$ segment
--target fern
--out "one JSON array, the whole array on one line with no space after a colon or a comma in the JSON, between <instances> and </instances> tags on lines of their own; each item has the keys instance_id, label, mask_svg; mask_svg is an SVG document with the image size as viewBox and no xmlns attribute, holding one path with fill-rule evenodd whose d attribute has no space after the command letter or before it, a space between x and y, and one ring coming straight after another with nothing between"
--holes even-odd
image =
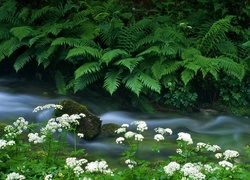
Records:
<instances>
[{"instance_id":1,"label":"fern","mask_svg":"<svg viewBox=\"0 0 250 180\"><path fill-rule=\"evenodd\" d=\"M77 69L75 72L75 79L77 79L82 76L88 74L95 73L101 70L102 67L101 67L99 62L88 62L90 63L86 63L82 65L78 68Z\"/></svg>"},{"instance_id":2,"label":"fern","mask_svg":"<svg viewBox=\"0 0 250 180\"><path fill-rule=\"evenodd\" d=\"M127 75L125 78L124 77L122 81L125 85L125 87L129 89L138 96L139 96L143 86L140 80L138 75L136 74L131 74Z\"/></svg>"},{"instance_id":3,"label":"fern","mask_svg":"<svg viewBox=\"0 0 250 180\"><path fill-rule=\"evenodd\" d=\"M102 77L101 74L97 73L90 73L86 74L78 78L73 81L74 83L74 91L75 93L86 88L88 85L92 84L98 80Z\"/></svg>"},{"instance_id":4,"label":"fern","mask_svg":"<svg viewBox=\"0 0 250 180\"><path fill-rule=\"evenodd\" d=\"M112 70L114 71L110 71L105 74L104 85L103 87L112 95L117 89L119 87L120 81L120 72L117 70Z\"/></svg>"},{"instance_id":5,"label":"fern","mask_svg":"<svg viewBox=\"0 0 250 180\"><path fill-rule=\"evenodd\" d=\"M64 95L66 94L66 85L63 74L59 71L58 70L55 74L55 80L58 93Z\"/></svg>"},{"instance_id":6,"label":"fern","mask_svg":"<svg viewBox=\"0 0 250 180\"><path fill-rule=\"evenodd\" d=\"M115 63L113 64L117 65L121 65L124 66L128 68L131 73L139 63L139 62L144 60L144 58L139 56L140 57L131 58L127 58L119 60Z\"/></svg>"},{"instance_id":7,"label":"fern","mask_svg":"<svg viewBox=\"0 0 250 180\"><path fill-rule=\"evenodd\" d=\"M183 81L185 85L187 85L189 81L193 79L195 75L195 72L194 71L189 69L185 69L181 74L181 80Z\"/></svg>"},{"instance_id":8,"label":"fern","mask_svg":"<svg viewBox=\"0 0 250 180\"><path fill-rule=\"evenodd\" d=\"M231 28L232 27L230 23L233 18L233 16L228 16L215 22L206 33L203 38L202 37L200 44L199 42L198 49L199 49L207 54L208 54L210 50L211 50L213 46L220 42L221 40L226 38L226 34Z\"/></svg>"},{"instance_id":9,"label":"fern","mask_svg":"<svg viewBox=\"0 0 250 180\"><path fill-rule=\"evenodd\" d=\"M33 51L29 49L30 50L27 50L23 53L20 55L19 55L14 64L14 68L17 72L24 67L25 64L34 58L34 56L35 56Z\"/></svg>"},{"instance_id":10,"label":"fern","mask_svg":"<svg viewBox=\"0 0 250 180\"><path fill-rule=\"evenodd\" d=\"M160 93L161 89L161 87L158 81L152 78L148 75L144 73L140 73L139 76L139 78L143 85L150 89L151 90L152 90L156 92Z\"/></svg>"},{"instance_id":11,"label":"fern","mask_svg":"<svg viewBox=\"0 0 250 180\"><path fill-rule=\"evenodd\" d=\"M79 46L81 47L76 47L72 49L68 52L68 54L66 58L67 59L77 56L85 56L89 55L96 58L100 58L101 56L101 54L99 50L98 49L87 46Z\"/></svg>"},{"instance_id":12,"label":"fern","mask_svg":"<svg viewBox=\"0 0 250 180\"><path fill-rule=\"evenodd\" d=\"M15 27L11 29L10 30L11 33L13 33L13 35L19 39L20 42L23 38L24 38L30 35L31 35L31 34L33 30L31 27L27 26L22 26L20 27Z\"/></svg>"},{"instance_id":13,"label":"fern","mask_svg":"<svg viewBox=\"0 0 250 180\"><path fill-rule=\"evenodd\" d=\"M102 55L101 60L106 63L107 66L113 59L114 59L121 56L124 57L125 55L125 57L129 55L127 52L121 49L113 49L111 50L106 52Z\"/></svg>"}]
</instances>

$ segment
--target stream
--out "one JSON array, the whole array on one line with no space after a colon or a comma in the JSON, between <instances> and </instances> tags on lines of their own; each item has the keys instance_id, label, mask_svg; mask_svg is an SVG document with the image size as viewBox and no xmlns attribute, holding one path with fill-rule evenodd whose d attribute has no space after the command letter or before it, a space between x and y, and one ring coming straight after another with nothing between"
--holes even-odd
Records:
<instances>
[{"instance_id":1,"label":"stream","mask_svg":"<svg viewBox=\"0 0 250 180\"><path fill-rule=\"evenodd\" d=\"M223 115L208 115L200 113L184 114L165 113L163 114L150 114L130 112L118 110L103 110L101 113L97 111L101 107L97 107L94 113L102 119L103 124L111 123L122 124L126 123L129 124L134 121L144 120L148 126L148 130L143 134L146 140L141 143L139 153L142 158L152 158L153 154L151 149L154 133L155 135L154 128L161 127L166 128L170 128L173 130L173 134L168 136L164 142L160 147L161 152L157 157L160 159L166 159L166 156L175 153L176 144L176 140L178 132L185 132L190 133L195 144L198 142L202 142L219 145L224 150L229 149L242 151L246 145L250 143L250 119L247 117L238 117ZM31 113L36 106L52 103L56 103L64 99L72 97L54 95L53 90L50 86L39 83L17 79L9 79L5 78L0 80L0 122L4 122L10 124L19 117L23 117L27 120L33 122L40 122L44 120L44 116L50 118L51 113L50 111L44 112L46 114L39 114ZM119 136L103 137L103 136L87 142L82 140L78 141L78 147L84 148L87 153L93 154L99 158L108 159L113 159L120 156L120 155L124 150L124 146L115 143L115 139ZM91 101L91 97L78 99L80 103L84 103L88 108L88 104L94 110L93 106L99 106Z\"/></svg>"}]
</instances>

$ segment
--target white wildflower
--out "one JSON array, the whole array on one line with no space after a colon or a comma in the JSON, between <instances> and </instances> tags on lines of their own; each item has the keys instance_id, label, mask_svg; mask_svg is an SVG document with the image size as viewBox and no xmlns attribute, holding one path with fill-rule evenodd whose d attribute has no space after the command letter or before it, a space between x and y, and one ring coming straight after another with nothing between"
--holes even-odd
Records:
<instances>
[{"instance_id":1,"label":"white wildflower","mask_svg":"<svg viewBox=\"0 0 250 180\"><path fill-rule=\"evenodd\" d=\"M60 110L64 108L60 105L52 104L47 104L43 106L37 106L33 111L33 112L37 112L47 109L51 109L52 108L56 109L60 109Z\"/></svg>"},{"instance_id":2,"label":"white wildflower","mask_svg":"<svg viewBox=\"0 0 250 180\"><path fill-rule=\"evenodd\" d=\"M144 138L143 135L139 134L135 134L135 140L139 141L143 141Z\"/></svg>"},{"instance_id":3,"label":"white wildflower","mask_svg":"<svg viewBox=\"0 0 250 180\"><path fill-rule=\"evenodd\" d=\"M159 141L160 141L164 140L164 136L161 134L157 134L154 136L154 140Z\"/></svg>"},{"instance_id":4,"label":"white wildflower","mask_svg":"<svg viewBox=\"0 0 250 180\"><path fill-rule=\"evenodd\" d=\"M178 149L180 148L176 149L176 153L181 155L183 153L182 149Z\"/></svg>"},{"instance_id":5,"label":"white wildflower","mask_svg":"<svg viewBox=\"0 0 250 180\"><path fill-rule=\"evenodd\" d=\"M116 131L115 129L115 133L119 134L124 133L126 132L126 128L125 127L122 127L118 128Z\"/></svg>"},{"instance_id":6,"label":"white wildflower","mask_svg":"<svg viewBox=\"0 0 250 180\"><path fill-rule=\"evenodd\" d=\"M53 176L52 174L48 174L50 175L46 175L44 178L44 180L52 180Z\"/></svg>"},{"instance_id":7,"label":"white wildflower","mask_svg":"<svg viewBox=\"0 0 250 180\"><path fill-rule=\"evenodd\" d=\"M41 143L43 143L45 139L46 136L44 135L43 134L40 138L38 134L39 133L29 133L28 136L29 137L28 141L30 142L34 142L34 144Z\"/></svg>"},{"instance_id":8,"label":"white wildflower","mask_svg":"<svg viewBox=\"0 0 250 180\"><path fill-rule=\"evenodd\" d=\"M162 134L163 135L167 133L171 135L173 133L171 129L169 128L164 128L166 129L159 127L154 129L156 133Z\"/></svg>"},{"instance_id":9,"label":"white wildflower","mask_svg":"<svg viewBox=\"0 0 250 180\"><path fill-rule=\"evenodd\" d=\"M147 125L145 121L136 121L132 122L132 124L137 125L137 131L142 132L143 132L148 129Z\"/></svg>"},{"instance_id":10,"label":"white wildflower","mask_svg":"<svg viewBox=\"0 0 250 180\"><path fill-rule=\"evenodd\" d=\"M190 163L186 163L181 169L180 171L183 172L184 176L191 178L189 179L202 180L206 178L206 175L200 172L202 170L202 166L200 164L194 163L196 164Z\"/></svg>"},{"instance_id":11,"label":"white wildflower","mask_svg":"<svg viewBox=\"0 0 250 180\"><path fill-rule=\"evenodd\" d=\"M136 166L134 165L137 165L137 162L133 160L129 159L128 158L125 162L125 164L127 164L130 169L132 169Z\"/></svg>"},{"instance_id":12,"label":"white wildflower","mask_svg":"<svg viewBox=\"0 0 250 180\"><path fill-rule=\"evenodd\" d=\"M221 153L216 153L215 156L218 160L219 159L224 155Z\"/></svg>"},{"instance_id":13,"label":"white wildflower","mask_svg":"<svg viewBox=\"0 0 250 180\"><path fill-rule=\"evenodd\" d=\"M125 133L124 136L127 140L128 139L134 137L135 134L137 134L131 131L129 131Z\"/></svg>"},{"instance_id":14,"label":"white wildflower","mask_svg":"<svg viewBox=\"0 0 250 180\"><path fill-rule=\"evenodd\" d=\"M187 142L188 145L193 144L193 142L190 134L182 132L178 133L178 137L177 140L181 140L182 141Z\"/></svg>"},{"instance_id":15,"label":"white wildflower","mask_svg":"<svg viewBox=\"0 0 250 180\"><path fill-rule=\"evenodd\" d=\"M77 133L77 135L79 138L83 138L84 136L84 134L82 133Z\"/></svg>"},{"instance_id":16,"label":"white wildflower","mask_svg":"<svg viewBox=\"0 0 250 180\"><path fill-rule=\"evenodd\" d=\"M228 169L233 168L233 164L232 163L225 160L222 161L221 162L220 160L219 165L223 167L227 170L230 170Z\"/></svg>"},{"instance_id":17,"label":"white wildflower","mask_svg":"<svg viewBox=\"0 0 250 180\"><path fill-rule=\"evenodd\" d=\"M165 173L169 175L170 176L171 176L175 173L173 172L180 170L180 164L176 162L171 162L166 166L164 166L164 169Z\"/></svg>"},{"instance_id":18,"label":"white wildflower","mask_svg":"<svg viewBox=\"0 0 250 180\"><path fill-rule=\"evenodd\" d=\"M8 174L6 179L4 180L22 180L26 179L24 175L20 175L19 173L13 172L9 174Z\"/></svg>"},{"instance_id":19,"label":"white wildflower","mask_svg":"<svg viewBox=\"0 0 250 180\"><path fill-rule=\"evenodd\" d=\"M117 145L118 144L122 144L125 139L122 137L118 137L116 140Z\"/></svg>"},{"instance_id":20,"label":"white wildflower","mask_svg":"<svg viewBox=\"0 0 250 180\"><path fill-rule=\"evenodd\" d=\"M239 153L237 151L233 150L227 150L222 154L224 155L224 159L226 160L240 156L239 155Z\"/></svg>"}]
</instances>

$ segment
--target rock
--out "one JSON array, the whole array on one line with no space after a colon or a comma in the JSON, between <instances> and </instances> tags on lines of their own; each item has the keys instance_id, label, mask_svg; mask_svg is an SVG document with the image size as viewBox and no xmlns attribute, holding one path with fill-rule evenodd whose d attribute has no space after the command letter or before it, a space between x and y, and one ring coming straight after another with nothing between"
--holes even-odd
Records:
<instances>
[{"instance_id":1,"label":"rock","mask_svg":"<svg viewBox=\"0 0 250 180\"><path fill-rule=\"evenodd\" d=\"M82 113L87 115L79 120L79 125L77 125L76 130L77 133L83 133L84 135L84 139L88 139L89 140L94 138L100 134L102 122L100 118L90 112L89 111L85 106L76 102L72 100L63 100L58 103L58 104L63 106L63 108L62 110L56 109L55 112L55 116L58 117L64 115L62 114L67 114L71 115L74 114L78 114Z\"/></svg>"},{"instance_id":2,"label":"rock","mask_svg":"<svg viewBox=\"0 0 250 180\"><path fill-rule=\"evenodd\" d=\"M115 129L116 130L121 127L120 125L113 123L107 123L109 124L104 124L102 127L102 131L101 135L106 136L114 136L118 134L115 133Z\"/></svg>"}]
</instances>

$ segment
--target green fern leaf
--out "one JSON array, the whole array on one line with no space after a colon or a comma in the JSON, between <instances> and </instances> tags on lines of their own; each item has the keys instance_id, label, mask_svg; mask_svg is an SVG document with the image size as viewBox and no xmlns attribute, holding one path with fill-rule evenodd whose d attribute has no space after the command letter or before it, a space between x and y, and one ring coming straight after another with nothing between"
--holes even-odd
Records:
<instances>
[{"instance_id":1,"label":"green fern leaf","mask_svg":"<svg viewBox=\"0 0 250 180\"><path fill-rule=\"evenodd\" d=\"M138 96L139 96L143 86L140 80L138 75L136 74L130 74L123 79L123 83L125 84L125 87L129 89Z\"/></svg>"},{"instance_id":2,"label":"green fern leaf","mask_svg":"<svg viewBox=\"0 0 250 180\"><path fill-rule=\"evenodd\" d=\"M108 51L102 55L101 60L107 64L107 65L115 58L120 56L124 57L125 55L125 57L129 55L127 52L121 49L113 49L109 51Z\"/></svg>"},{"instance_id":3,"label":"green fern leaf","mask_svg":"<svg viewBox=\"0 0 250 180\"><path fill-rule=\"evenodd\" d=\"M245 74L245 69L243 65L235 62L232 60L226 57L222 56L215 59L219 60L218 61L219 67L223 70L224 70L225 73L231 76L233 76L237 78L241 81L243 78Z\"/></svg>"},{"instance_id":4,"label":"green fern leaf","mask_svg":"<svg viewBox=\"0 0 250 180\"><path fill-rule=\"evenodd\" d=\"M59 46L64 45L74 46L78 46L80 45L80 41L78 39L72 38L59 37L52 41L51 46L61 45Z\"/></svg>"},{"instance_id":5,"label":"green fern leaf","mask_svg":"<svg viewBox=\"0 0 250 180\"><path fill-rule=\"evenodd\" d=\"M11 29L10 30L11 33L21 41L22 39L32 34L33 29L31 27L27 26L21 26L19 27L15 27Z\"/></svg>"},{"instance_id":6,"label":"green fern leaf","mask_svg":"<svg viewBox=\"0 0 250 180\"><path fill-rule=\"evenodd\" d=\"M152 90L156 92L160 93L161 89L161 87L158 81L152 78L148 75L144 73L140 73L139 76L139 78L143 85Z\"/></svg>"},{"instance_id":7,"label":"green fern leaf","mask_svg":"<svg viewBox=\"0 0 250 180\"><path fill-rule=\"evenodd\" d=\"M122 59L120 60L115 63L117 65L122 65L128 68L131 73L134 69L139 63L139 62L144 60L144 58L140 56L138 57L132 58L128 58Z\"/></svg>"},{"instance_id":8,"label":"green fern leaf","mask_svg":"<svg viewBox=\"0 0 250 180\"><path fill-rule=\"evenodd\" d=\"M101 53L100 52L97 48L93 48L88 46L79 46L81 47L76 47L72 49L68 52L68 54L66 58L67 59L71 58L75 56L85 56L90 55L96 58L100 58L101 57Z\"/></svg>"},{"instance_id":9,"label":"green fern leaf","mask_svg":"<svg viewBox=\"0 0 250 180\"><path fill-rule=\"evenodd\" d=\"M14 68L16 71L17 72L24 67L24 65L28 62L33 58L34 58L34 56L33 52L29 49L30 50L25 51L23 54L19 55L14 64Z\"/></svg>"},{"instance_id":10,"label":"green fern leaf","mask_svg":"<svg viewBox=\"0 0 250 180\"><path fill-rule=\"evenodd\" d=\"M74 81L75 82L70 84L74 84L74 92L76 93L78 91L85 89L88 85L92 84L98 80L99 80L101 76L97 73L88 73L90 74L86 74L74 80Z\"/></svg>"},{"instance_id":11,"label":"green fern leaf","mask_svg":"<svg viewBox=\"0 0 250 180\"><path fill-rule=\"evenodd\" d=\"M185 85L187 85L189 81L193 79L195 75L195 72L194 71L189 69L185 69L181 74L181 78Z\"/></svg>"},{"instance_id":12,"label":"green fern leaf","mask_svg":"<svg viewBox=\"0 0 250 180\"><path fill-rule=\"evenodd\" d=\"M38 10L36 10L32 13L31 18L31 22L33 22L40 18L42 18L45 14L49 14L49 13L54 11L55 9L53 7L49 6L44 6L44 7Z\"/></svg>"},{"instance_id":13,"label":"green fern leaf","mask_svg":"<svg viewBox=\"0 0 250 180\"><path fill-rule=\"evenodd\" d=\"M82 76L90 73L95 73L101 70L102 67L101 67L99 62L88 62L90 63L86 63L79 67L75 72L75 79L77 79Z\"/></svg>"},{"instance_id":14,"label":"green fern leaf","mask_svg":"<svg viewBox=\"0 0 250 180\"><path fill-rule=\"evenodd\" d=\"M111 95L116 91L119 86L120 82L120 72L116 70L108 72L105 74L104 87Z\"/></svg>"},{"instance_id":15,"label":"green fern leaf","mask_svg":"<svg viewBox=\"0 0 250 180\"><path fill-rule=\"evenodd\" d=\"M55 79L57 90L59 94L64 95L66 94L66 85L63 74L59 71L58 70L55 74Z\"/></svg>"},{"instance_id":16,"label":"green fern leaf","mask_svg":"<svg viewBox=\"0 0 250 180\"><path fill-rule=\"evenodd\" d=\"M142 52L136 55L138 56L136 57L141 56L148 54L159 54L160 52L160 48L157 46L152 46Z\"/></svg>"}]
</instances>

